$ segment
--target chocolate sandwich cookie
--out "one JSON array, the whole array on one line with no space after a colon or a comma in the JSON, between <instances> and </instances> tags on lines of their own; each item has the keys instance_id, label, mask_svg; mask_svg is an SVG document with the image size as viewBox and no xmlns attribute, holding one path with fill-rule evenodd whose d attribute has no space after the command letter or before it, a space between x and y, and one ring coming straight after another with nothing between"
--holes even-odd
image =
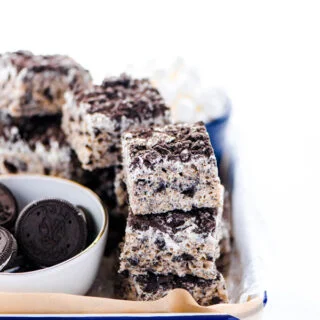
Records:
<instances>
[{"instance_id":1,"label":"chocolate sandwich cookie","mask_svg":"<svg viewBox=\"0 0 320 320\"><path fill-rule=\"evenodd\" d=\"M0 227L0 271L1 271L9 267L13 260L15 259L17 251L17 243L15 239L11 233L7 230L4 228Z\"/></svg>"},{"instance_id":2,"label":"chocolate sandwich cookie","mask_svg":"<svg viewBox=\"0 0 320 320\"><path fill-rule=\"evenodd\" d=\"M94 222L92 216L89 211L85 208L81 206L78 205L77 207L81 213L84 220L85 220L87 227L87 246L88 246L94 241L95 237L96 233L97 234Z\"/></svg>"},{"instance_id":3,"label":"chocolate sandwich cookie","mask_svg":"<svg viewBox=\"0 0 320 320\"><path fill-rule=\"evenodd\" d=\"M15 198L9 189L4 185L0 183L0 226L7 228L9 228L13 226L17 215L17 203Z\"/></svg>"},{"instance_id":4,"label":"chocolate sandwich cookie","mask_svg":"<svg viewBox=\"0 0 320 320\"><path fill-rule=\"evenodd\" d=\"M55 199L47 199L33 202L25 207L19 215L16 224L16 235L21 251L30 261L39 266L46 267L54 265L64 261L74 256L80 252L86 247L87 235L87 226L82 212L75 206L65 200Z\"/></svg>"}]
</instances>

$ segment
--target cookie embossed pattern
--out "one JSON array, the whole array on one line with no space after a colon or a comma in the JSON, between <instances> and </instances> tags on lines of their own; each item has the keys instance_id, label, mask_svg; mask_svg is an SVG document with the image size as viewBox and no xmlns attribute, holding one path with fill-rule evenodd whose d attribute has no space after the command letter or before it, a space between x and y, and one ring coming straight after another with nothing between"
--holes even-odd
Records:
<instances>
[{"instance_id":1,"label":"cookie embossed pattern","mask_svg":"<svg viewBox=\"0 0 320 320\"><path fill-rule=\"evenodd\" d=\"M29 259L41 266L51 266L66 260L81 252L86 247L87 233L87 228L85 220L81 211L66 201L54 199L47 200L36 201L27 206L20 214L16 224L16 236L22 250Z\"/></svg>"}]
</instances>

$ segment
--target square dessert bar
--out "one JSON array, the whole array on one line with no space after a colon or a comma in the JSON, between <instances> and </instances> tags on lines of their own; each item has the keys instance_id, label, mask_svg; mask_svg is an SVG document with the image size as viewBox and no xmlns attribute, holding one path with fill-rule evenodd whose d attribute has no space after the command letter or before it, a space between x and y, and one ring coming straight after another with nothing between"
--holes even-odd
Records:
<instances>
[{"instance_id":1,"label":"square dessert bar","mask_svg":"<svg viewBox=\"0 0 320 320\"><path fill-rule=\"evenodd\" d=\"M60 127L61 118L59 116L24 118L14 118L2 116L0 123L0 174L19 173L32 173L52 175L67 178L72 178L71 154L71 150L66 141L65 136Z\"/></svg>"},{"instance_id":2,"label":"square dessert bar","mask_svg":"<svg viewBox=\"0 0 320 320\"><path fill-rule=\"evenodd\" d=\"M146 129L139 129L124 133L122 139L123 163L130 206L133 214L150 214L166 212L174 210L190 211L194 208L213 208L218 206L220 201L220 181L218 173L216 160L205 125L201 122L193 124L178 124Z\"/></svg>"},{"instance_id":3,"label":"square dessert bar","mask_svg":"<svg viewBox=\"0 0 320 320\"><path fill-rule=\"evenodd\" d=\"M223 202L223 186L220 189L220 202L219 206L212 208L207 208L193 209L187 212L180 210L175 210L164 213L148 215L134 215L130 211L127 223L125 240L120 258L120 272L127 270L132 274L140 274L150 270L156 274L175 274L181 277L188 275L192 275L206 279L211 279L216 274L215 261L219 257L220 253L219 243L222 236L222 229L221 225Z\"/></svg>"},{"instance_id":4,"label":"square dessert bar","mask_svg":"<svg viewBox=\"0 0 320 320\"><path fill-rule=\"evenodd\" d=\"M71 92L66 95L66 102L63 108L63 128L73 149L74 149L84 169L91 170L98 168L103 168L116 165L121 164L121 147L120 138L122 133L126 130L138 127L169 124L170 120L170 112L159 92L150 83L147 79L140 80L131 78L125 75L115 78L108 78L103 81L102 85L86 90L79 91L75 94Z\"/></svg>"},{"instance_id":5,"label":"square dessert bar","mask_svg":"<svg viewBox=\"0 0 320 320\"><path fill-rule=\"evenodd\" d=\"M199 304L203 306L221 303L228 303L228 298L225 281L221 273L217 271L215 275L212 279L204 279L189 275L182 277L173 274L163 275L157 275L151 272L146 272L145 274L135 275L131 275L126 272L121 275L122 282L117 291L117 295L123 299L144 301L160 299L168 294L171 289L181 288L187 290Z\"/></svg>"},{"instance_id":6,"label":"square dessert bar","mask_svg":"<svg viewBox=\"0 0 320 320\"><path fill-rule=\"evenodd\" d=\"M91 85L91 76L85 69L68 56L58 55L34 55L30 52L24 51L0 54L0 110L8 114L13 117L17 117L50 114L55 114L61 112L61 108L64 102L64 93L68 90L78 87Z\"/></svg>"}]
</instances>

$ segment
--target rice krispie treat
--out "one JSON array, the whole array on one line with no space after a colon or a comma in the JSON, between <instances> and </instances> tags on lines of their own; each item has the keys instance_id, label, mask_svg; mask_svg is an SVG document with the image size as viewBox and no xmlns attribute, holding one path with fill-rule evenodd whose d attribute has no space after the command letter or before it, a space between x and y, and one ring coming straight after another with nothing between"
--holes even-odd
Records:
<instances>
[{"instance_id":1,"label":"rice krispie treat","mask_svg":"<svg viewBox=\"0 0 320 320\"><path fill-rule=\"evenodd\" d=\"M0 124L0 174L11 173L34 173L52 175L67 178L72 178L71 154L71 150L66 141L64 134L60 128L60 116L45 117L21 118L17 119L9 117L2 117Z\"/></svg>"},{"instance_id":2,"label":"rice krispie treat","mask_svg":"<svg viewBox=\"0 0 320 320\"><path fill-rule=\"evenodd\" d=\"M8 114L13 117L29 116L59 113L64 102L64 93L68 90L78 87L86 87L91 84L91 76L84 68L68 56L58 55L34 55L30 52L26 51L19 51L17 52L0 54L0 110Z\"/></svg>"},{"instance_id":3,"label":"rice krispie treat","mask_svg":"<svg viewBox=\"0 0 320 320\"><path fill-rule=\"evenodd\" d=\"M122 273L122 281L117 293L119 297L131 300L139 300L143 301L150 300L157 300L167 295L170 290L178 288L186 289L194 298L199 304L204 306L221 303L228 302L225 280L218 270L212 279L204 279L189 275L182 277L173 274L163 275L157 275L151 272L146 272L145 274L135 275L128 275L128 273Z\"/></svg>"},{"instance_id":4,"label":"rice krispie treat","mask_svg":"<svg viewBox=\"0 0 320 320\"><path fill-rule=\"evenodd\" d=\"M207 279L211 279L216 273L215 262L220 254L219 244L222 234L221 223L223 199L223 192L221 192L221 202L219 206L214 208L208 208L194 209L188 212L177 210L159 214L145 215L133 215L130 211L127 223L125 241L120 258L120 272L127 270L132 274L140 274L149 270L157 274L175 274L181 277L188 275L192 275Z\"/></svg>"},{"instance_id":5,"label":"rice krispie treat","mask_svg":"<svg viewBox=\"0 0 320 320\"><path fill-rule=\"evenodd\" d=\"M125 75L115 78L108 78L104 80L101 86L95 86L91 89L79 91L75 93L70 92L66 94L66 102L63 108L63 128L73 149L74 149L84 169L90 170L112 166L121 164L120 143L121 134L126 130L138 127L147 127L155 125L163 125L170 122L170 113L157 89L152 86L148 80L144 79L140 80L131 78Z\"/></svg>"},{"instance_id":6,"label":"rice krispie treat","mask_svg":"<svg viewBox=\"0 0 320 320\"><path fill-rule=\"evenodd\" d=\"M194 208L214 208L219 206L220 182L218 175L216 160L206 128L202 122L192 124L178 124L150 129L139 129L124 133L122 140L123 163L130 206L134 214L149 214L166 212L174 210L190 211Z\"/></svg>"}]
</instances>

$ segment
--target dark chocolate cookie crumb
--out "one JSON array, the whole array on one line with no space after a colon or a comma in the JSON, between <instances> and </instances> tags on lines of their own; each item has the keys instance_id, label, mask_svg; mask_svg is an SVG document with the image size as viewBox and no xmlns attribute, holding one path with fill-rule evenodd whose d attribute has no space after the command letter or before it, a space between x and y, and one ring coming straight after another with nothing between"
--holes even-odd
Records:
<instances>
[{"instance_id":1,"label":"dark chocolate cookie crumb","mask_svg":"<svg viewBox=\"0 0 320 320\"><path fill-rule=\"evenodd\" d=\"M131 119L135 119L140 122L144 119L151 119L164 114L170 110L166 105L158 90L153 87L148 79L134 79L124 74L117 78L106 78L103 82L101 86L95 86L90 90L78 92L75 97L78 103L86 103L90 105L88 112L90 114L97 113L101 113L106 115L112 119L117 121L118 125L116 126L115 131L121 131L121 118L124 117Z\"/></svg>"},{"instance_id":2,"label":"dark chocolate cookie crumb","mask_svg":"<svg viewBox=\"0 0 320 320\"><path fill-rule=\"evenodd\" d=\"M182 228L186 221L193 218L197 227L193 232L200 233L209 233L214 231L216 226L216 222L215 218L217 214L217 208L201 208L199 209L195 209L186 212L181 210L175 210L164 213L157 214L143 215L134 215L130 212L128 219L128 225L132 227L133 229L145 231L149 228L159 229L163 232L168 233L174 233L181 228Z\"/></svg>"},{"instance_id":3,"label":"dark chocolate cookie crumb","mask_svg":"<svg viewBox=\"0 0 320 320\"><path fill-rule=\"evenodd\" d=\"M152 168L159 162L163 162L165 158L170 161L174 161L189 162L194 157L204 156L209 158L213 155L213 151L208 134L204 125L201 121L189 127L186 125L169 125L163 128L159 127L155 127L152 129L137 129L130 131L130 139L140 139L138 144L130 146L130 157L132 158L131 163L132 168L140 167L143 165L148 168ZM147 142L155 135L157 135L156 144L152 145Z\"/></svg>"}]
</instances>

